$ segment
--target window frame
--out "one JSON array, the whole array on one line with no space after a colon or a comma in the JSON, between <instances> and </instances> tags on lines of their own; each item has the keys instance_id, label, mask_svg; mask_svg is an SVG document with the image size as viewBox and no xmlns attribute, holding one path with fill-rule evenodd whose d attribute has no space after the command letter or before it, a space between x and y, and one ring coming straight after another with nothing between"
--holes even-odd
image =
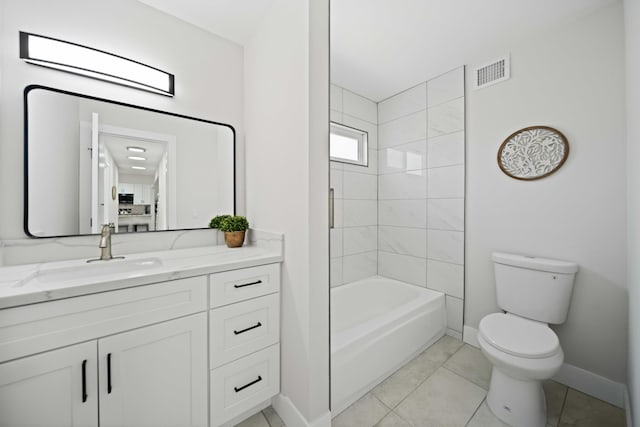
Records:
<instances>
[{"instance_id":1,"label":"window frame","mask_svg":"<svg viewBox=\"0 0 640 427\"><path fill-rule=\"evenodd\" d=\"M368 132L363 130L352 127L336 122L330 121L329 153L331 153L331 134L334 134L349 138L356 139L358 142L358 160L352 160L340 157L334 157L330 155L330 160L336 162L355 165L359 166L368 167Z\"/></svg>"}]
</instances>

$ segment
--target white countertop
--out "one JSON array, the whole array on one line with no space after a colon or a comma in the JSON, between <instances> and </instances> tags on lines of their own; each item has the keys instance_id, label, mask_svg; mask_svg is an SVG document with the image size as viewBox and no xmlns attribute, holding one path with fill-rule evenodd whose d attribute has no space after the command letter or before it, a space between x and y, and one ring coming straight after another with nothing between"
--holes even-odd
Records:
<instances>
[{"instance_id":1,"label":"white countertop","mask_svg":"<svg viewBox=\"0 0 640 427\"><path fill-rule=\"evenodd\" d=\"M131 254L124 259L118 259L88 263L86 259L0 267L0 309L41 302L137 286L271 263L283 261L281 253L254 246L247 246L231 249L224 246L205 247Z\"/></svg>"}]
</instances>

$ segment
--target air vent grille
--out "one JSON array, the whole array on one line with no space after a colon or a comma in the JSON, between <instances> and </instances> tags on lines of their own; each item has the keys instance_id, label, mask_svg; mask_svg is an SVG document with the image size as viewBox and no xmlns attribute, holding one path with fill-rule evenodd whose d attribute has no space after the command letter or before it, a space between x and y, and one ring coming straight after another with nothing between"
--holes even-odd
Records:
<instances>
[{"instance_id":1,"label":"air vent grille","mask_svg":"<svg viewBox=\"0 0 640 427\"><path fill-rule=\"evenodd\" d=\"M474 89L478 89L490 86L510 78L510 64L509 57L506 56L474 69Z\"/></svg>"}]
</instances>

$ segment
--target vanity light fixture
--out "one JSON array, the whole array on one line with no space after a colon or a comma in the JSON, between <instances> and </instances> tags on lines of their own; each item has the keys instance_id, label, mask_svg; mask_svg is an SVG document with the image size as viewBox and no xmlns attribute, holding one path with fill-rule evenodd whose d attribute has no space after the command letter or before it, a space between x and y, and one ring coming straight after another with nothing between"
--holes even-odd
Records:
<instances>
[{"instance_id":1,"label":"vanity light fixture","mask_svg":"<svg viewBox=\"0 0 640 427\"><path fill-rule=\"evenodd\" d=\"M146 158L138 156L128 156L127 158L131 160L141 161L145 161L146 159Z\"/></svg>"},{"instance_id":2,"label":"vanity light fixture","mask_svg":"<svg viewBox=\"0 0 640 427\"><path fill-rule=\"evenodd\" d=\"M145 148L130 146L128 146L127 149L128 151L140 153L146 152L146 150Z\"/></svg>"},{"instance_id":3,"label":"vanity light fixture","mask_svg":"<svg viewBox=\"0 0 640 427\"><path fill-rule=\"evenodd\" d=\"M96 49L61 40L20 31L19 35L20 43L20 57L26 61L33 64L56 69L118 84L124 85L168 96L174 96L174 75L150 66L120 56Z\"/></svg>"},{"instance_id":4,"label":"vanity light fixture","mask_svg":"<svg viewBox=\"0 0 640 427\"><path fill-rule=\"evenodd\" d=\"M146 167L138 166L133 166L130 168L134 169L139 170L146 170Z\"/></svg>"}]
</instances>

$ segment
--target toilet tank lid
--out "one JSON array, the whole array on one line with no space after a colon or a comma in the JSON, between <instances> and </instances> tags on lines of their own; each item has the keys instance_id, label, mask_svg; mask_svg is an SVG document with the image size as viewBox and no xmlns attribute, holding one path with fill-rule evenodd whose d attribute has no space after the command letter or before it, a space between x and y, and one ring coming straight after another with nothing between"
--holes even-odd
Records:
<instances>
[{"instance_id":1,"label":"toilet tank lid","mask_svg":"<svg viewBox=\"0 0 640 427\"><path fill-rule=\"evenodd\" d=\"M501 264L543 271L561 274L572 274L578 272L578 265L573 262L535 257L497 252L493 252L492 257L494 262Z\"/></svg>"}]
</instances>

